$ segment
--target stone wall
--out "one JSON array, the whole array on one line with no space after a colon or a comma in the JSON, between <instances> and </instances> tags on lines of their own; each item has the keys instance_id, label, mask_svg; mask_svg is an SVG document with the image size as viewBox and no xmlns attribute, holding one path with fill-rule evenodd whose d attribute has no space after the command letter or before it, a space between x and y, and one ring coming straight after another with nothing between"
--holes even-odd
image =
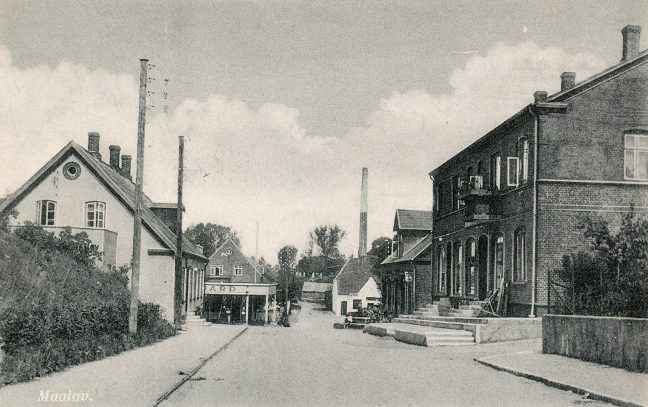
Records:
<instances>
[{"instance_id":1,"label":"stone wall","mask_svg":"<svg viewBox=\"0 0 648 407\"><path fill-rule=\"evenodd\" d=\"M648 319L612 317L545 315L542 317L543 333L543 353L556 354L580 359L588 361L622 368L632 371L648 373Z\"/></svg>"}]
</instances>

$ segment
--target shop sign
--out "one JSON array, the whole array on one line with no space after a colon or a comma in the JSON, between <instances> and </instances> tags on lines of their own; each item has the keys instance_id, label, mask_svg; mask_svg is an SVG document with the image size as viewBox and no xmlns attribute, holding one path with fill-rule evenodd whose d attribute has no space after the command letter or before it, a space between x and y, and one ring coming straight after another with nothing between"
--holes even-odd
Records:
<instances>
[{"instance_id":1,"label":"shop sign","mask_svg":"<svg viewBox=\"0 0 648 407\"><path fill-rule=\"evenodd\" d=\"M205 294L242 295L271 295L276 293L276 286L272 285L265 286L253 285L240 285L218 284L206 284Z\"/></svg>"}]
</instances>

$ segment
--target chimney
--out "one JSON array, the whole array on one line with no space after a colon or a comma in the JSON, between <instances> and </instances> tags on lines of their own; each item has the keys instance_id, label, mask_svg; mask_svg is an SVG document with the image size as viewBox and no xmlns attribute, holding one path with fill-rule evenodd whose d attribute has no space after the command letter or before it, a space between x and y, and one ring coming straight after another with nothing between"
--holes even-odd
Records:
<instances>
[{"instance_id":1,"label":"chimney","mask_svg":"<svg viewBox=\"0 0 648 407\"><path fill-rule=\"evenodd\" d=\"M129 155L122 155L121 160L122 163L121 172L124 177L130 180L132 180L131 171L131 167L132 157Z\"/></svg>"},{"instance_id":2,"label":"chimney","mask_svg":"<svg viewBox=\"0 0 648 407\"><path fill-rule=\"evenodd\" d=\"M88 135L88 152L93 156L99 160L101 160L101 155L99 151L100 134L96 132L89 132Z\"/></svg>"},{"instance_id":3,"label":"chimney","mask_svg":"<svg viewBox=\"0 0 648 407\"><path fill-rule=\"evenodd\" d=\"M561 91L565 91L570 89L574 87L575 84L576 74L575 72L563 72L560 77L561 79Z\"/></svg>"},{"instance_id":4,"label":"chimney","mask_svg":"<svg viewBox=\"0 0 648 407\"><path fill-rule=\"evenodd\" d=\"M368 169L363 167L362 172L361 200L360 224L359 243L358 257L361 259L367 255L367 223L368 201Z\"/></svg>"},{"instance_id":5,"label":"chimney","mask_svg":"<svg viewBox=\"0 0 648 407\"><path fill-rule=\"evenodd\" d=\"M538 91L534 92L534 102L537 103L542 102L547 99L548 93L545 91Z\"/></svg>"},{"instance_id":6,"label":"chimney","mask_svg":"<svg viewBox=\"0 0 648 407\"><path fill-rule=\"evenodd\" d=\"M119 172L120 170L120 153L121 149L119 146L115 145L110 145L109 148L110 152L110 156L109 163L112 168Z\"/></svg>"},{"instance_id":7,"label":"chimney","mask_svg":"<svg viewBox=\"0 0 648 407\"><path fill-rule=\"evenodd\" d=\"M621 60L622 62L633 58L638 55L639 51L640 44L640 40L641 26L637 25L626 25L622 30L623 41L622 58Z\"/></svg>"}]
</instances>

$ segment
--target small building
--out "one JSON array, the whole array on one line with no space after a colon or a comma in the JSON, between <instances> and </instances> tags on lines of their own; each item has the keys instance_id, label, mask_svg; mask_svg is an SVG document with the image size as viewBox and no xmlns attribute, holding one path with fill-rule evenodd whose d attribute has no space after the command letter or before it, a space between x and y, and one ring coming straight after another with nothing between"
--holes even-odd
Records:
<instances>
[{"instance_id":1,"label":"small building","mask_svg":"<svg viewBox=\"0 0 648 407\"><path fill-rule=\"evenodd\" d=\"M381 305L381 293L378 282L379 280L372 272L372 263L365 257L360 259L354 258L349 259L334 278L332 288L332 304L333 310L336 315L344 315L351 312L356 312L361 305L364 309L369 305Z\"/></svg>"},{"instance_id":2,"label":"small building","mask_svg":"<svg viewBox=\"0 0 648 407\"><path fill-rule=\"evenodd\" d=\"M132 257L135 198L135 185L132 181L131 170L131 157L127 155L120 156L121 148L111 144L109 162L102 161L99 148L100 137L99 133L89 133L87 150L72 140L64 147L19 189L0 204L0 212L16 210L18 214L16 219L10 218L10 227L17 228L30 221L50 232L58 233L68 226L74 233L85 232L102 257L96 265L104 270L115 270L123 266L130 267ZM156 204L143 193L141 248L139 287L140 301L158 304L162 307L165 318L171 323L174 319L174 300L176 241L176 224L177 204ZM183 282L182 313L192 312L202 305L204 268L207 262L201 251L185 238L182 246Z\"/></svg>"},{"instance_id":3,"label":"small building","mask_svg":"<svg viewBox=\"0 0 648 407\"><path fill-rule=\"evenodd\" d=\"M432 236L432 211L397 209L394 220L393 230L395 234L392 243L392 254L381 263L382 290L385 309L393 315L410 314L417 308L431 302L431 291L432 271L431 258Z\"/></svg>"},{"instance_id":4,"label":"small building","mask_svg":"<svg viewBox=\"0 0 648 407\"><path fill-rule=\"evenodd\" d=\"M330 309L331 302L332 288L332 283L325 283L319 282L305 281L303 285L302 290L301 300L305 301L310 302L318 303L324 305L328 309Z\"/></svg>"},{"instance_id":5,"label":"small building","mask_svg":"<svg viewBox=\"0 0 648 407\"><path fill-rule=\"evenodd\" d=\"M209 259L205 281L205 294L203 315L208 321L224 323L242 323L265 324L274 319L273 313L276 301L276 292L277 284L266 277L262 266L254 263L251 259L244 255L242 250L229 238L220 246L216 250Z\"/></svg>"}]
</instances>

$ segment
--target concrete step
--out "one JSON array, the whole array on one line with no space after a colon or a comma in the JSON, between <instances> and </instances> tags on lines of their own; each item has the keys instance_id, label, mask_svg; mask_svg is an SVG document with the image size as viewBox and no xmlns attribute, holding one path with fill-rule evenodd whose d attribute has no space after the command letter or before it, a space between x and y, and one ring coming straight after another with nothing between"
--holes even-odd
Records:
<instances>
[{"instance_id":1,"label":"concrete step","mask_svg":"<svg viewBox=\"0 0 648 407\"><path fill-rule=\"evenodd\" d=\"M405 314L397 316L405 321L405 319L428 320L432 321L453 322L465 323L474 324L487 324L489 319L485 318L473 317L455 316L438 316L426 317L424 318L418 315L410 315Z\"/></svg>"},{"instance_id":2,"label":"concrete step","mask_svg":"<svg viewBox=\"0 0 648 407\"><path fill-rule=\"evenodd\" d=\"M437 312L430 312L418 311L414 311L412 315L414 315L419 316L424 318L431 317L436 317L441 315Z\"/></svg>"},{"instance_id":3,"label":"concrete step","mask_svg":"<svg viewBox=\"0 0 648 407\"><path fill-rule=\"evenodd\" d=\"M478 305L475 305L471 304L469 305L460 305L459 308L461 310L474 310L481 309L482 307Z\"/></svg>"},{"instance_id":4,"label":"concrete step","mask_svg":"<svg viewBox=\"0 0 648 407\"><path fill-rule=\"evenodd\" d=\"M438 321L426 319L400 318L397 318L392 321L394 322L408 324L431 327L460 330L473 331L475 330L475 324L469 324L456 322L444 321Z\"/></svg>"}]
</instances>

